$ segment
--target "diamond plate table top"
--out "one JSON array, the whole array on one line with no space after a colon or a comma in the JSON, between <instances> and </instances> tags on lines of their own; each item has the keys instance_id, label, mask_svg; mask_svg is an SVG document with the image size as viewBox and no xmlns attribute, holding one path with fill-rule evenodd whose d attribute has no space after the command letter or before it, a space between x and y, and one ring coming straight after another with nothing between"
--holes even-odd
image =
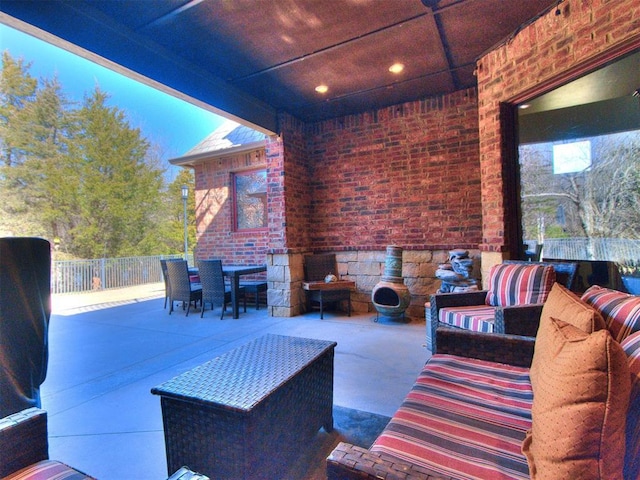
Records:
<instances>
[{"instance_id":1,"label":"diamond plate table top","mask_svg":"<svg viewBox=\"0 0 640 480\"><path fill-rule=\"evenodd\" d=\"M196 403L207 403L243 413L249 412L265 399L281 385L295 376L306 366L330 349L336 346L337 342L269 334L230 351L188 371L152 389L151 393L167 397L192 401Z\"/></svg>"}]
</instances>

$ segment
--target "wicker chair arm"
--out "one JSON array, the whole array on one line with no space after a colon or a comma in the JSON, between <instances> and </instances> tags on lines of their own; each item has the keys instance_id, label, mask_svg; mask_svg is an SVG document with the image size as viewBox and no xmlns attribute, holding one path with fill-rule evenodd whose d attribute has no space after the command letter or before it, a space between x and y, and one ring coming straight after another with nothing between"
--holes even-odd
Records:
<instances>
[{"instance_id":1,"label":"wicker chair arm","mask_svg":"<svg viewBox=\"0 0 640 480\"><path fill-rule=\"evenodd\" d=\"M332 452L327 459L327 480L358 480L369 479L373 480L386 479L409 480L451 480L451 477L444 477L422 467L406 462L401 462L382 453L372 452L367 449L343 442L340 442Z\"/></svg>"},{"instance_id":2,"label":"wicker chair arm","mask_svg":"<svg viewBox=\"0 0 640 480\"><path fill-rule=\"evenodd\" d=\"M478 305L485 305L485 300L488 292L483 290L482 291L478 291L455 293L444 293L431 295L430 299L432 308L435 306L436 310L447 307L469 306Z\"/></svg>"},{"instance_id":3,"label":"wicker chair arm","mask_svg":"<svg viewBox=\"0 0 640 480\"><path fill-rule=\"evenodd\" d=\"M496 307L495 318L495 332L517 335L532 336L536 336L542 312L543 304L533 304L529 305L522 305L503 307Z\"/></svg>"},{"instance_id":4,"label":"wicker chair arm","mask_svg":"<svg viewBox=\"0 0 640 480\"><path fill-rule=\"evenodd\" d=\"M432 343L432 353L438 353L438 348L437 341L436 330L440 324L439 319L439 310L443 308L450 307L470 306L479 305L484 305L486 299L487 291L473 291L471 292L449 293L435 294L430 296L431 335Z\"/></svg>"},{"instance_id":5,"label":"wicker chair arm","mask_svg":"<svg viewBox=\"0 0 640 480\"><path fill-rule=\"evenodd\" d=\"M440 325L436 331L439 354L447 354L496 362L525 367L530 367L533 354L535 341L535 337L494 333L482 333Z\"/></svg>"},{"instance_id":6,"label":"wicker chair arm","mask_svg":"<svg viewBox=\"0 0 640 480\"><path fill-rule=\"evenodd\" d=\"M38 408L32 407L0 419L0 479L20 469L40 461L48 459L47 418L46 412Z\"/></svg>"}]
</instances>

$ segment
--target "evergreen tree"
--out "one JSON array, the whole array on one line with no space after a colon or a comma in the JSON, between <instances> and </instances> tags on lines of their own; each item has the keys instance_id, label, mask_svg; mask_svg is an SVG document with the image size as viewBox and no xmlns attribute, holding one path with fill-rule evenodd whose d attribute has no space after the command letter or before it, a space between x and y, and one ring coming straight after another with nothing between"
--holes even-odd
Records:
<instances>
[{"instance_id":1,"label":"evergreen tree","mask_svg":"<svg viewBox=\"0 0 640 480\"><path fill-rule=\"evenodd\" d=\"M93 94L85 99L84 106L78 111L79 132L71 145L70 154L81 167L77 203L80 220L73 226L72 233L77 255L86 258L113 257L134 255L138 253L137 247L145 237L147 231L153 228L152 215L160 206L160 193L162 189L162 171L146 164L146 154L149 146L139 130L130 127L123 112L117 108L106 106L107 94L96 89Z\"/></svg>"},{"instance_id":2,"label":"evergreen tree","mask_svg":"<svg viewBox=\"0 0 640 480\"><path fill-rule=\"evenodd\" d=\"M157 150L151 146L138 130L129 125L124 111L107 105L109 95L97 88L78 106L67 102L57 79L36 81L28 72L29 66L5 52L2 57L2 71L0 75L0 188L3 200L0 204L0 235L38 235L58 243L61 250L76 258L93 258L174 253L182 252L182 228L177 231L174 210L182 206L179 190L176 199L173 192L167 192ZM195 237L195 225L191 234Z\"/></svg>"},{"instance_id":3,"label":"evergreen tree","mask_svg":"<svg viewBox=\"0 0 640 480\"><path fill-rule=\"evenodd\" d=\"M47 172L58 155L60 146L58 139L65 138L57 132L64 127L63 99L57 81L45 82L43 87L38 90L36 81L28 73L27 66L21 61L15 61L5 52L3 56L3 66L0 87L0 135L3 161L0 173L0 186L4 194L1 207L3 215L0 230L17 235L37 235L46 236L47 226L41 223L42 218L40 214L49 198L46 186Z\"/></svg>"}]
</instances>

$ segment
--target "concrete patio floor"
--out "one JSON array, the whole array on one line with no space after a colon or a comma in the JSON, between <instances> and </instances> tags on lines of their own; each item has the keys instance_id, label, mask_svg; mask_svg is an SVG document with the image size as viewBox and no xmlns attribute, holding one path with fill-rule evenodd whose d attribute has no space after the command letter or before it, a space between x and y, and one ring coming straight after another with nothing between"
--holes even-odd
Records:
<instances>
[{"instance_id":1,"label":"concrete patio floor","mask_svg":"<svg viewBox=\"0 0 640 480\"><path fill-rule=\"evenodd\" d=\"M54 296L49 335L50 358L47 378L42 387L42 406L48 413L50 456L82 470L102 480L161 480L167 477L160 399L150 393L151 388L218 355L267 333L331 340L337 342L335 361L334 404L391 417L400 404L429 355L425 345L425 319L405 322L382 318L376 323L374 314L348 316L337 312L328 312L321 321L317 311L293 318L270 318L264 309L256 311L252 305L236 320L232 319L229 310L222 321L219 310L191 313L187 318L180 308L171 315L163 307L163 284L154 284L149 286L79 295Z\"/></svg>"}]
</instances>

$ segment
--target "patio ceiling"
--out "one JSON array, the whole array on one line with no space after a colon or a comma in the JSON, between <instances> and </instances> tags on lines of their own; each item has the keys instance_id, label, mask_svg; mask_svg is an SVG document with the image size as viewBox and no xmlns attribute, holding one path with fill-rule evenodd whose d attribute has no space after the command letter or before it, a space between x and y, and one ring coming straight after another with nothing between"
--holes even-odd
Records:
<instances>
[{"instance_id":1,"label":"patio ceiling","mask_svg":"<svg viewBox=\"0 0 640 480\"><path fill-rule=\"evenodd\" d=\"M477 58L515 32L519 27L558 4L558 0L310 0L156 0L149 2L134 0L51 0L47 1L10 0L0 3L0 21L52 41L43 31L205 104L222 114L266 131L277 132L277 112L286 112L304 121L316 121L455 91L477 85L474 73ZM393 63L402 63L405 69L394 75L388 70ZM323 95L314 90L321 83L329 88Z\"/></svg>"}]
</instances>

